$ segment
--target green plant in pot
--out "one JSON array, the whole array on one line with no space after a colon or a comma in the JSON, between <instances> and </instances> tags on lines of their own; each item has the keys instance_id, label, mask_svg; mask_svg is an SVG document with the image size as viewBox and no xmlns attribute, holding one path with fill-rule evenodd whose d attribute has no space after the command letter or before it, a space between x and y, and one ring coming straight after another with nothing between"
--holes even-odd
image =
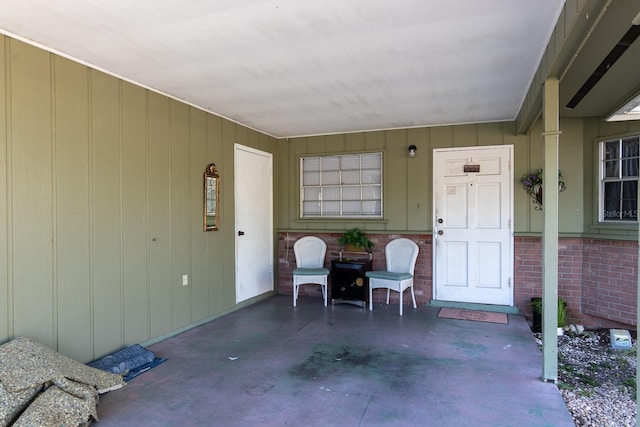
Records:
<instances>
[{"instance_id":1,"label":"green plant in pot","mask_svg":"<svg viewBox=\"0 0 640 427\"><path fill-rule=\"evenodd\" d=\"M563 328L566 326L567 306L567 302L560 298L558 298L558 315L557 313L558 322L557 324L558 328Z\"/></svg>"},{"instance_id":2,"label":"green plant in pot","mask_svg":"<svg viewBox=\"0 0 640 427\"><path fill-rule=\"evenodd\" d=\"M567 302L561 298L558 298L558 305L557 322L558 332L560 335L560 330L566 326L567 308ZM536 321L536 317L539 319L542 313L542 298L536 297L538 298L532 298L531 302L534 315L534 332L541 332L540 327L541 327L540 320Z\"/></svg>"},{"instance_id":3,"label":"green plant in pot","mask_svg":"<svg viewBox=\"0 0 640 427\"><path fill-rule=\"evenodd\" d=\"M359 228L353 228L346 231L340 238L338 243L342 246L348 251L369 251L374 245Z\"/></svg>"},{"instance_id":4,"label":"green plant in pot","mask_svg":"<svg viewBox=\"0 0 640 427\"><path fill-rule=\"evenodd\" d=\"M533 319L532 330L533 332L540 333L542 326L542 297L531 297L532 315L532 321Z\"/></svg>"}]
</instances>

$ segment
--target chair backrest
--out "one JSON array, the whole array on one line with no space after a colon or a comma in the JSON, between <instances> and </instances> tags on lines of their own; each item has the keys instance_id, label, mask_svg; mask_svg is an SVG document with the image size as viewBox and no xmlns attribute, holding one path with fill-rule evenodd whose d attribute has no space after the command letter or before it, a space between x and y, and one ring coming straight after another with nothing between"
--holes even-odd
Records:
<instances>
[{"instance_id":1,"label":"chair backrest","mask_svg":"<svg viewBox=\"0 0 640 427\"><path fill-rule=\"evenodd\" d=\"M399 238L391 241L385 246L386 266L387 271L395 273L408 273L413 274L419 250L418 244L407 238Z\"/></svg>"},{"instance_id":2,"label":"chair backrest","mask_svg":"<svg viewBox=\"0 0 640 427\"><path fill-rule=\"evenodd\" d=\"M294 243L294 250L296 261L297 268L323 268L327 245L322 239L314 236L307 236L299 239Z\"/></svg>"}]
</instances>

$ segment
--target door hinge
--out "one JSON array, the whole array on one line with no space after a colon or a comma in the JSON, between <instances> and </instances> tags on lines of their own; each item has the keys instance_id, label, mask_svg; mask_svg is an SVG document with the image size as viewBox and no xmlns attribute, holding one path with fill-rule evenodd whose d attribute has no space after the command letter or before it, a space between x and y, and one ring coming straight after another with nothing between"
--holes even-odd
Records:
<instances>
[{"instance_id":1,"label":"door hinge","mask_svg":"<svg viewBox=\"0 0 640 427\"><path fill-rule=\"evenodd\" d=\"M511 282L512 278L510 277L509 276L508 283L508 287L511 288Z\"/></svg>"}]
</instances>

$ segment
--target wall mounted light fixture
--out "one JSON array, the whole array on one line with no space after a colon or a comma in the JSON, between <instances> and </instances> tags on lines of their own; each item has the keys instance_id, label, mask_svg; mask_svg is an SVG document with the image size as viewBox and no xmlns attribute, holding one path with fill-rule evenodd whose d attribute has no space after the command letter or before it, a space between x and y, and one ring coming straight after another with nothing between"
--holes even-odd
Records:
<instances>
[{"instance_id":1,"label":"wall mounted light fixture","mask_svg":"<svg viewBox=\"0 0 640 427\"><path fill-rule=\"evenodd\" d=\"M410 145L408 148L408 153L409 157L415 157L417 148L415 145Z\"/></svg>"}]
</instances>

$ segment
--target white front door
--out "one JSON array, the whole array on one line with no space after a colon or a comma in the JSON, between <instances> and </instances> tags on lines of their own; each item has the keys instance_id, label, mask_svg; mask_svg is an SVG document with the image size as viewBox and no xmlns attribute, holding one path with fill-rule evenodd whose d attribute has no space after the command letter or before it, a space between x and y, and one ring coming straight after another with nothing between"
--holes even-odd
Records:
<instances>
[{"instance_id":1,"label":"white front door","mask_svg":"<svg viewBox=\"0 0 640 427\"><path fill-rule=\"evenodd\" d=\"M236 302L238 303L273 290L273 248L272 203L272 154L236 144L234 148L235 168L235 228L236 248Z\"/></svg>"},{"instance_id":2,"label":"white front door","mask_svg":"<svg viewBox=\"0 0 640 427\"><path fill-rule=\"evenodd\" d=\"M436 149L433 154L434 200L433 254L434 258L434 300L503 305L513 305L513 235L512 230L513 200L512 146L490 146L455 149Z\"/></svg>"}]
</instances>

